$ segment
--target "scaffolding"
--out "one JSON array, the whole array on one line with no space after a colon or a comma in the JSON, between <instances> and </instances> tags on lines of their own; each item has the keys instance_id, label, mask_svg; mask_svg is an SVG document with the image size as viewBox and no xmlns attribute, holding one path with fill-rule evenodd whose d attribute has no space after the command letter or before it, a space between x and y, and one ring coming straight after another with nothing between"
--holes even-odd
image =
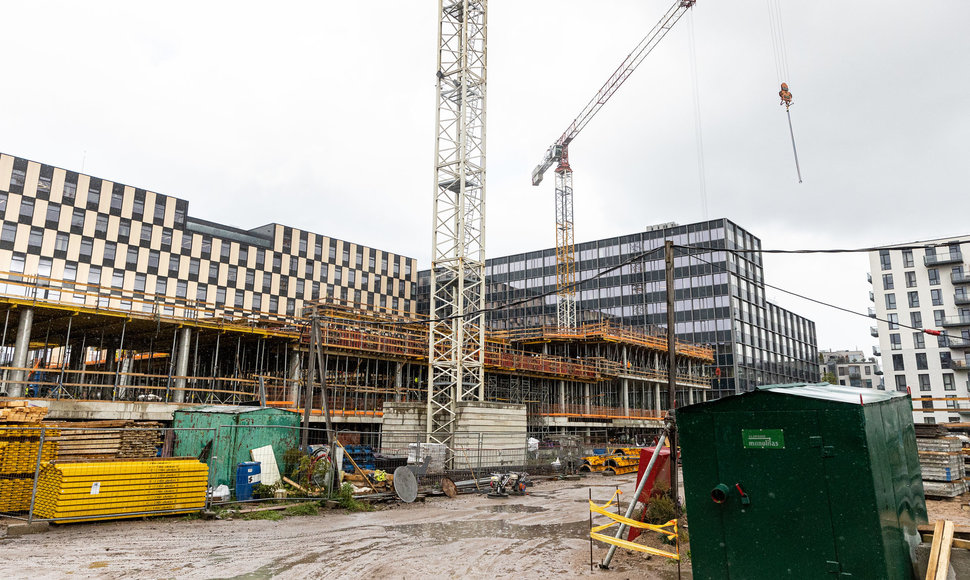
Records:
<instances>
[{"instance_id":1,"label":"scaffolding","mask_svg":"<svg viewBox=\"0 0 970 580\"><path fill-rule=\"evenodd\" d=\"M0 286L0 369L3 390L9 394L48 400L266 405L302 412L309 406L311 421L320 419L325 398L334 421L376 426L382 421L384 403L426 403L428 388L428 319L393 315L332 298L308 303L301 315L288 317L249 311L217 316L217 305L186 302L173 296L121 293L115 289L56 280L13 276ZM567 329L538 327L487 333L484 351L484 401L526 405L530 431L560 433L612 425L640 427L658 423L666 410L667 344L659 332L645 333L604 320ZM677 342L677 381L683 404L705 399L711 384L712 348ZM305 400L311 315L319 321L322 376L326 387Z\"/></svg>"}]
</instances>

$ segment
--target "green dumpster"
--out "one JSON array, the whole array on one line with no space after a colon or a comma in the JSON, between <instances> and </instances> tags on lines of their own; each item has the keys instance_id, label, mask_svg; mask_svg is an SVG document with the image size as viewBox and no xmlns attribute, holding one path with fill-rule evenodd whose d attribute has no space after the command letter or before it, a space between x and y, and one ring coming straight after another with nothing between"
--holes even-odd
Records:
<instances>
[{"instance_id":1,"label":"green dumpster","mask_svg":"<svg viewBox=\"0 0 970 580\"><path fill-rule=\"evenodd\" d=\"M212 443L208 461L212 474L210 485L215 486L222 484L234 487L236 467L239 463L252 461L250 450L270 444L282 472L283 453L299 445L300 435L298 428L301 416L297 413L273 408L209 405L178 410L174 412L173 425L175 431L174 456L198 456L211 439Z\"/></svg>"},{"instance_id":2,"label":"green dumpster","mask_svg":"<svg viewBox=\"0 0 970 580\"><path fill-rule=\"evenodd\" d=\"M823 384L768 385L751 392L680 408L677 413L694 578L723 580L871 578L909 580L914 578L911 553L919 542L918 524L926 523L927 517L913 425L911 400L909 395Z\"/></svg>"}]
</instances>

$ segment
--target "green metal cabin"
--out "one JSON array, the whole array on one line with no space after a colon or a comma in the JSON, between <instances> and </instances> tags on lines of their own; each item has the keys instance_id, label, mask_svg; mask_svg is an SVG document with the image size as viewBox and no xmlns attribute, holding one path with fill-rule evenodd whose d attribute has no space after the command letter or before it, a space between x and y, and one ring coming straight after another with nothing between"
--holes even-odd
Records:
<instances>
[{"instance_id":1,"label":"green metal cabin","mask_svg":"<svg viewBox=\"0 0 970 580\"><path fill-rule=\"evenodd\" d=\"M767 385L751 392L680 408L677 413L691 544L694 578L721 580L870 578L908 580L914 578L911 553L920 540L916 525L928 521L916 445L910 396L904 394L822 384Z\"/></svg>"},{"instance_id":2,"label":"green metal cabin","mask_svg":"<svg viewBox=\"0 0 970 580\"><path fill-rule=\"evenodd\" d=\"M212 476L210 486L223 484L234 487L236 467L241 462L252 461L250 450L271 444L282 473L282 456L287 450L299 446L299 414L274 408L235 406L202 406L175 411L173 422L175 431L174 456L198 456L209 441L214 440L209 456Z\"/></svg>"}]
</instances>

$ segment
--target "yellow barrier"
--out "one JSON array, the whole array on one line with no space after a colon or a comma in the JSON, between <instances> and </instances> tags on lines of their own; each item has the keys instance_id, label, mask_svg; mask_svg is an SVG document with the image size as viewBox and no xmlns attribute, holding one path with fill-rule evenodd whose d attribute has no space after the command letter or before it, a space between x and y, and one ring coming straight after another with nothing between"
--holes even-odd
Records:
<instances>
[{"instance_id":1,"label":"yellow barrier","mask_svg":"<svg viewBox=\"0 0 970 580\"><path fill-rule=\"evenodd\" d=\"M608 510L621 492L617 490L609 501L601 506L589 501L591 512L603 515L614 521L605 524L592 527L590 531L590 538L626 549L664 557L680 561L678 528L676 518L660 525L649 524L630 519ZM669 539L675 539L676 553L661 550L599 533L619 523L632 527L652 531L665 535Z\"/></svg>"}]
</instances>

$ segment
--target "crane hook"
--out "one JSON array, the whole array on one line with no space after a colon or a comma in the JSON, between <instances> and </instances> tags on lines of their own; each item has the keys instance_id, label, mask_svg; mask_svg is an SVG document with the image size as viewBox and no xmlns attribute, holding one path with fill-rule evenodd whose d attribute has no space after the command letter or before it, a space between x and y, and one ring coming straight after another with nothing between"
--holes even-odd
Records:
<instances>
[{"instance_id":1,"label":"crane hook","mask_svg":"<svg viewBox=\"0 0 970 580\"><path fill-rule=\"evenodd\" d=\"M779 96L781 99L781 104L786 106L786 110L788 110L792 103L792 95L786 82L781 82L781 89L779 92Z\"/></svg>"}]
</instances>

